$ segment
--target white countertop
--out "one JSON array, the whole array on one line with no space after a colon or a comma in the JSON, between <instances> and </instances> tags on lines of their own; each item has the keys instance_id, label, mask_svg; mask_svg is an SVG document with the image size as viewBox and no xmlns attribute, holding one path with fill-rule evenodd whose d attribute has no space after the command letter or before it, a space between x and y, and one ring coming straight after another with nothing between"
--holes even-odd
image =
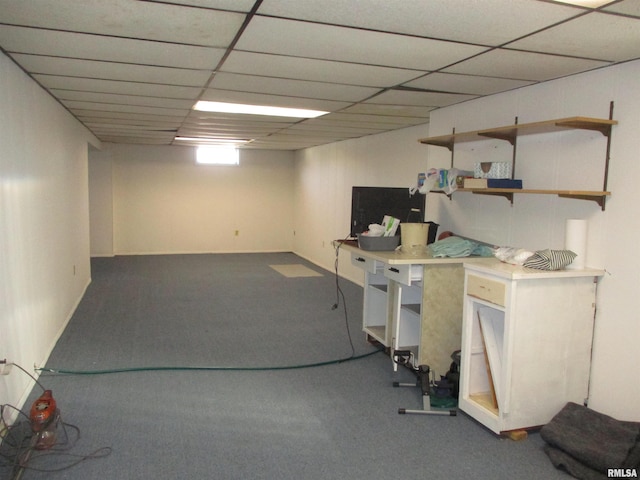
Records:
<instances>
[{"instance_id":1,"label":"white countertop","mask_svg":"<svg viewBox=\"0 0 640 480\"><path fill-rule=\"evenodd\" d=\"M467 270L477 271L508 279L526 279L549 278L586 277L599 277L604 275L604 270L587 268L578 270L564 269L562 270L550 271L523 267L518 265L507 264L494 258L495 262L482 264L475 262L464 262Z\"/></svg>"},{"instance_id":2,"label":"white countertop","mask_svg":"<svg viewBox=\"0 0 640 480\"><path fill-rule=\"evenodd\" d=\"M405 252L400 249L392 251L370 251L359 248L355 242L334 241L335 246L340 245L339 248L352 253L357 253L365 257L373 259L391 265L404 265L411 264L415 265L436 264L469 263L494 263L499 261L493 257L477 257L473 256L469 257L454 258L448 257L433 257L427 248L418 254L414 254Z\"/></svg>"},{"instance_id":3,"label":"white countertop","mask_svg":"<svg viewBox=\"0 0 640 480\"><path fill-rule=\"evenodd\" d=\"M545 278L603 276L605 270L587 268L578 270L567 269L554 271L550 271L535 269L504 263L494 257L477 257L473 256L456 258L446 257L433 257L427 248L419 254L406 253L400 249L392 251L370 251L359 248L355 242L347 242L336 239L334 246L340 245L340 249L391 265L418 265L463 263L465 268L509 279L528 279Z\"/></svg>"}]
</instances>

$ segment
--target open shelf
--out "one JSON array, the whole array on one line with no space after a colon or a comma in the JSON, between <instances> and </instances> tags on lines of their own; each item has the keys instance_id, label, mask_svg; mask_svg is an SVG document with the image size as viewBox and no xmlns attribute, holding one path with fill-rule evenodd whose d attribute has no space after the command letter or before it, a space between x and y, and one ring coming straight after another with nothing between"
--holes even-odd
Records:
<instances>
[{"instance_id":1,"label":"open shelf","mask_svg":"<svg viewBox=\"0 0 640 480\"><path fill-rule=\"evenodd\" d=\"M512 145L514 152L514 164L513 169L515 170L516 145L518 136L523 135L538 134L580 129L600 132L607 140L606 155L604 169L604 187L602 191L565 190L549 189L508 189L500 188L466 189L462 188L455 190L462 192L471 192L476 194L500 196L506 198L513 204L513 194L532 194L555 195L565 198L594 201L604 210L606 198L612 194L607 189L608 170L612 127L618 124L617 120L576 116L566 118L522 124L517 123L510 125L488 129L456 133L454 128L453 134L430 137L419 139L420 143L447 148L451 152L453 168L453 159L454 147L456 143L471 142L492 139L504 140ZM433 192L445 193L437 190Z\"/></svg>"},{"instance_id":2,"label":"open shelf","mask_svg":"<svg viewBox=\"0 0 640 480\"><path fill-rule=\"evenodd\" d=\"M604 207L604 203L606 198L612 194L608 191L592 191L570 190L538 189L513 189L491 188L472 189L466 188L459 188L454 192L470 192L475 194L501 196L506 198L513 204L513 194L532 194L557 195L560 197L595 201L600 207ZM440 193L444 194L445 192L434 189L433 193Z\"/></svg>"},{"instance_id":3,"label":"open shelf","mask_svg":"<svg viewBox=\"0 0 640 480\"><path fill-rule=\"evenodd\" d=\"M445 147L452 150L454 144L459 143L485 140L493 138L507 141L514 145L516 136L532 134L549 133L572 129L581 129L599 131L605 136L609 136L613 125L618 125L616 120L582 117L581 116L545 121L522 124L516 124L488 129L464 132L419 139L420 143L437 146Z\"/></svg>"}]
</instances>

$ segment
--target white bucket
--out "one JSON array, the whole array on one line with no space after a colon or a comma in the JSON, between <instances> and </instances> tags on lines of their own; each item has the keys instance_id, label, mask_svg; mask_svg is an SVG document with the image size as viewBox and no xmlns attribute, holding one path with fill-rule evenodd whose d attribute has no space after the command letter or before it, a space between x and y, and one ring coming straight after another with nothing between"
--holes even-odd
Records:
<instances>
[{"instance_id":1,"label":"white bucket","mask_svg":"<svg viewBox=\"0 0 640 480\"><path fill-rule=\"evenodd\" d=\"M430 223L401 223L401 250L411 253L416 253L424 250L427 244L430 227Z\"/></svg>"}]
</instances>

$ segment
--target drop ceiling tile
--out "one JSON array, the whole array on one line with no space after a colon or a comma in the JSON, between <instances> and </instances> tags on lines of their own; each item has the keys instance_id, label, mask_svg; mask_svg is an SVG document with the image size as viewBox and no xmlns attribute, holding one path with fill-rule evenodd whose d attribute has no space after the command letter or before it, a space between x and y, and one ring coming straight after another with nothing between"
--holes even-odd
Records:
<instances>
[{"instance_id":1,"label":"drop ceiling tile","mask_svg":"<svg viewBox=\"0 0 640 480\"><path fill-rule=\"evenodd\" d=\"M0 13L3 23L75 32L91 33L129 38L144 39L186 44L225 47L231 43L246 18L245 14L174 5L166 2L158 2L119 0L84 0L80 3L76 0L39 0L35 2L3 2L0 6Z\"/></svg>"},{"instance_id":2,"label":"drop ceiling tile","mask_svg":"<svg viewBox=\"0 0 640 480\"><path fill-rule=\"evenodd\" d=\"M175 4L192 6L215 9L243 12L249 12L255 4L255 0L171 0L171 3ZM145 0L151 2L166 3L166 0Z\"/></svg>"},{"instance_id":3,"label":"drop ceiling tile","mask_svg":"<svg viewBox=\"0 0 640 480\"><path fill-rule=\"evenodd\" d=\"M249 24L235 47L240 50L265 53L274 53L309 58L350 62L373 65L423 70L436 70L486 50L482 47L435 40L342 27L264 17L255 17Z\"/></svg>"},{"instance_id":4,"label":"drop ceiling tile","mask_svg":"<svg viewBox=\"0 0 640 480\"><path fill-rule=\"evenodd\" d=\"M173 139L168 137L154 138L139 137L129 136L106 135L101 137L100 136L101 141L109 143L141 144L150 145L170 145Z\"/></svg>"},{"instance_id":5,"label":"drop ceiling tile","mask_svg":"<svg viewBox=\"0 0 640 480\"><path fill-rule=\"evenodd\" d=\"M123 112L105 111L76 108L72 112L79 118L89 121L115 121L122 124L130 122L133 124L144 124L146 123L153 124L166 122L172 124L183 122L184 116L180 115L166 115L146 114Z\"/></svg>"},{"instance_id":6,"label":"drop ceiling tile","mask_svg":"<svg viewBox=\"0 0 640 480\"><path fill-rule=\"evenodd\" d=\"M488 95L521 87L535 83L530 81L515 80L491 77L486 77L474 75L462 75L447 73L439 73L435 72L424 76L418 79L402 84L405 86L447 92L454 92L467 94L484 95Z\"/></svg>"},{"instance_id":7,"label":"drop ceiling tile","mask_svg":"<svg viewBox=\"0 0 640 480\"><path fill-rule=\"evenodd\" d=\"M164 85L146 83L93 79L47 75L36 74L32 76L42 85L51 90L69 90L100 93L106 93L126 95L132 95L178 99L188 99L192 101L198 97L202 90L201 88L195 87Z\"/></svg>"},{"instance_id":8,"label":"drop ceiling tile","mask_svg":"<svg viewBox=\"0 0 640 480\"><path fill-rule=\"evenodd\" d=\"M73 112L76 110L89 110L99 112L122 112L143 114L156 115L170 115L168 116L181 115L185 116L188 114L188 110L184 110L165 108L140 106L136 105L128 105L90 102L78 101L71 100L61 102Z\"/></svg>"},{"instance_id":9,"label":"drop ceiling tile","mask_svg":"<svg viewBox=\"0 0 640 480\"><path fill-rule=\"evenodd\" d=\"M427 92L420 92L400 90L389 90L363 103L367 103L389 105L399 105L433 107L440 107L462 102L477 97L472 95L449 93Z\"/></svg>"},{"instance_id":10,"label":"drop ceiling tile","mask_svg":"<svg viewBox=\"0 0 640 480\"><path fill-rule=\"evenodd\" d=\"M343 113L365 114L390 116L411 117L425 121L429 118L429 113L437 107L430 107L407 105L392 105L365 103L360 103L340 111Z\"/></svg>"},{"instance_id":11,"label":"drop ceiling tile","mask_svg":"<svg viewBox=\"0 0 640 480\"><path fill-rule=\"evenodd\" d=\"M358 127L343 126L329 123L329 124L310 121L305 121L300 123L293 125L286 130L291 131L318 132L324 132L333 135L343 135L356 136L373 134L380 131L379 129Z\"/></svg>"},{"instance_id":12,"label":"drop ceiling tile","mask_svg":"<svg viewBox=\"0 0 640 480\"><path fill-rule=\"evenodd\" d=\"M574 8L557 4L527 0L440 0L418 1L394 0L367 0L366 4L357 1L325 0L318 2L294 0L264 0L258 11L259 14L271 15L391 32L396 32L419 36L479 44L497 46L526 34L576 15L581 12Z\"/></svg>"},{"instance_id":13,"label":"drop ceiling tile","mask_svg":"<svg viewBox=\"0 0 640 480\"><path fill-rule=\"evenodd\" d=\"M377 87L387 87L394 86L418 77L426 72L424 71L348 63L271 54L266 54L238 51L234 50L225 61L220 71L225 72L251 74L274 77L355 85Z\"/></svg>"},{"instance_id":14,"label":"drop ceiling tile","mask_svg":"<svg viewBox=\"0 0 640 480\"><path fill-rule=\"evenodd\" d=\"M544 81L580 72L605 66L609 63L598 61L551 55L503 49L498 49L457 64L444 70L447 73L456 73L472 75L493 76L517 80L538 81Z\"/></svg>"},{"instance_id":15,"label":"drop ceiling tile","mask_svg":"<svg viewBox=\"0 0 640 480\"><path fill-rule=\"evenodd\" d=\"M148 96L124 95L115 94L53 89L51 92L59 99L63 101L78 101L98 103L145 106L169 108L188 111L193 105L193 101L180 99L161 98Z\"/></svg>"},{"instance_id":16,"label":"drop ceiling tile","mask_svg":"<svg viewBox=\"0 0 640 480\"><path fill-rule=\"evenodd\" d=\"M148 41L73 33L0 25L0 47L11 53L28 53L33 54L128 63L135 63L147 65L199 69L214 69L226 50L218 48L191 46Z\"/></svg>"},{"instance_id":17,"label":"drop ceiling tile","mask_svg":"<svg viewBox=\"0 0 640 480\"><path fill-rule=\"evenodd\" d=\"M551 53L610 61L623 61L640 58L640 19L595 12L586 15L509 44L509 48ZM589 35L583 34L590 31Z\"/></svg>"},{"instance_id":18,"label":"drop ceiling tile","mask_svg":"<svg viewBox=\"0 0 640 480\"><path fill-rule=\"evenodd\" d=\"M211 83L210 88L239 91L298 97L303 97L353 102L365 99L381 91L375 88L336 84L321 82L315 82L303 80L297 80L229 73L217 73Z\"/></svg>"},{"instance_id":19,"label":"drop ceiling tile","mask_svg":"<svg viewBox=\"0 0 640 480\"><path fill-rule=\"evenodd\" d=\"M208 70L192 70L175 68L150 66L88 60L61 58L46 56L34 55L12 54L13 58L28 71L39 74L124 81L159 84L201 87L205 85L212 73Z\"/></svg>"},{"instance_id":20,"label":"drop ceiling tile","mask_svg":"<svg viewBox=\"0 0 640 480\"><path fill-rule=\"evenodd\" d=\"M324 122L331 123L357 126L363 128L375 128L388 129L397 128L404 126L425 123L423 118L396 116L358 114L332 113L317 119Z\"/></svg>"},{"instance_id":21,"label":"drop ceiling tile","mask_svg":"<svg viewBox=\"0 0 640 480\"><path fill-rule=\"evenodd\" d=\"M625 0L610 6L606 7L602 10L640 17L640 3L636 0Z\"/></svg>"},{"instance_id":22,"label":"drop ceiling tile","mask_svg":"<svg viewBox=\"0 0 640 480\"><path fill-rule=\"evenodd\" d=\"M289 117L282 117L259 115L251 115L224 113L206 112L192 110L185 120L185 125L189 124L210 125L243 125L256 126L265 125L270 126L287 125L299 121L299 118Z\"/></svg>"},{"instance_id":23,"label":"drop ceiling tile","mask_svg":"<svg viewBox=\"0 0 640 480\"><path fill-rule=\"evenodd\" d=\"M145 121L126 119L120 119L102 118L95 116L79 116L82 120L83 124L92 129L92 128L100 126L114 126L127 127L132 130L141 129L171 130L176 131L180 126L181 122Z\"/></svg>"},{"instance_id":24,"label":"drop ceiling tile","mask_svg":"<svg viewBox=\"0 0 640 480\"><path fill-rule=\"evenodd\" d=\"M325 111L335 111L341 109L350 105L350 103L336 101L306 98L282 96L277 95L253 93L237 92L225 90L207 89L201 99L209 101L215 101L237 103L249 103L259 105L311 109Z\"/></svg>"}]
</instances>

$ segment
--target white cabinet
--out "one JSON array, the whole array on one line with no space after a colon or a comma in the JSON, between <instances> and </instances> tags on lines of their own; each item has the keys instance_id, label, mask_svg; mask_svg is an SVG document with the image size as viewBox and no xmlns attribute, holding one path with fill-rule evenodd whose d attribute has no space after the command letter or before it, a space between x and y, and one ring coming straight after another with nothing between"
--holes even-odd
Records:
<instances>
[{"instance_id":1,"label":"white cabinet","mask_svg":"<svg viewBox=\"0 0 640 480\"><path fill-rule=\"evenodd\" d=\"M545 425L569 401L582 404L588 397L597 278L604 273L599 270L572 270L553 272L538 271L500 263L489 265L465 264L465 275L459 408L496 433Z\"/></svg>"}]
</instances>

